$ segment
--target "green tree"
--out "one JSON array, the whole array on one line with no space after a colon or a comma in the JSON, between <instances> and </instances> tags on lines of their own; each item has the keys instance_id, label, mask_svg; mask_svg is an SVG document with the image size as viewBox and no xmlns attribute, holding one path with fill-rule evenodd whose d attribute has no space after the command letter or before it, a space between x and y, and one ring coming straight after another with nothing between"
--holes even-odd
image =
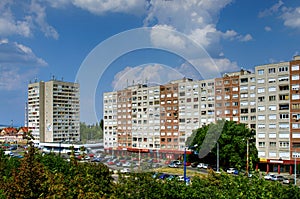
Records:
<instances>
[{"instance_id":1,"label":"green tree","mask_svg":"<svg viewBox=\"0 0 300 199\"><path fill-rule=\"evenodd\" d=\"M258 161L258 153L255 145L255 141L254 137L255 133L252 129L247 128L245 124L241 123L237 123L232 121L223 121L225 120L210 124L204 126L196 131L194 131L189 141L191 145L198 144L198 151L204 145L203 143L205 136L211 136L208 141L212 140L209 144L213 145L212 149L204 159L206 161L215 165L217 152L216 147L216 139L219 144L219 150L220 166L228 167L229 166L240 168L246 168L247 144L247 139L249 142L249 161L256 162ZM221 130L219 140L214 137L217 134L211 133L209 135L208 131L216 132Z\"/></svg>"}]
</instances>

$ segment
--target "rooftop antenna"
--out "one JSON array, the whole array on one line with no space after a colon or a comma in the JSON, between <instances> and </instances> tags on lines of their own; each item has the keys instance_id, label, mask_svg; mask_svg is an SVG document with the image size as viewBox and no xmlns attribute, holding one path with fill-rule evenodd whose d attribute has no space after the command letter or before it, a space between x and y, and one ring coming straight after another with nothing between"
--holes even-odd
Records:
<instances>
[{"instance_id":1,"label":"rooftop antenna","mask_svg":"<svg viewBox=\"0 0 300 199\"><path fill-rule=\"evenodd\" d=\"M52 76L52 80L55 80L55 76L53 74Z\"/></svg>"},{"instance_id":2,"label":"rooftop antenna","mask_svg":"<svg viewBox=\"0 0 300 199\"><path fill-rule=\"evenodd\" d=\"M34 82L37 83L37 78L36 76Z\"/></svg>"},{"instance_id":3,"label":"rooftop antenna","mask_svg":"<svg viewBox=\"0 0 300 199\"><path fill-rule=\"evenodd\" d=\"M127 81L127 88L129 86L128 83L128 78Z\"/></svg>"},{"instance_id":4,"label":"rooftop antenna","mask_svg":"<svg viewBox=\"0 0 300 199\"><path fill-rule=\"evenodd\" d=\"M64 80L63 76L62 78L61 78L63 82Z\"/></svg>"}]
</instances>

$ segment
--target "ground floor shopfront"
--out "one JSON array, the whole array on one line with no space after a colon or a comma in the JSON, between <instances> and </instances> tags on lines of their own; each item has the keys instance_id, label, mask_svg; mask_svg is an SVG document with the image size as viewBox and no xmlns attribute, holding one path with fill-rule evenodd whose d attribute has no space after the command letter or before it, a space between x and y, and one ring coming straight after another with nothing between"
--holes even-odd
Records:
<instances>
[{"instance_id":1,"label":"ground floor shopfront","mask_svg":"<svg viewBox=\"0 0 300 199\"><path fill-rule=\"evenodd\" d=\"M155 150L147 149L129 148L105 148L104 150L106 154L109 154L113 156L123 156L123 157L127 156L136 157L140 156L142 158L151 158L159 160L174 160L181 159L184 153L184 151L174 150ZM186 151L186 155L187 154L193 153L190 151Z\"/></svg>"},{"instance_id":2,"label":"ground floor shopfront","mask_svg":"<svg viewBox=\"0 0 300 199\"><path fill-rule=\"evenodd\" d=\"M295 172L295 165L296 163L296 171L298 175L300 172L300 160L298 160L295 162L295 160L285 160L267 159L263 159L261 158L259 163L256 168L267 173L272 172L272 173L275 172L279 174L281 173L285 173L294 174Z\"/></svg>"}]
</instances>

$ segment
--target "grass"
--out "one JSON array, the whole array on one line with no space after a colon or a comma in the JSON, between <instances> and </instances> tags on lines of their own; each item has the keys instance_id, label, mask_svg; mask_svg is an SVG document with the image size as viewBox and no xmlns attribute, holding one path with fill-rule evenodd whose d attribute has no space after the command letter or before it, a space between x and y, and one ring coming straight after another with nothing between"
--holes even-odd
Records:
<instances>
[{"instance_id":1,"label":"grass","mask_svg":"<svg viewBox=\"0 0 300 199\"><path fill-rule=\"evenodd\" d=\"M184 171L183 168L177 168L161 167L163 168L158 168L153 170L153 171L161 173L167 173L177 175L184 175ZM188 170L187 168L186 173L186 175L189 176L194 176L196 175L202 177L206 175L204 174L200 174L198 171L194 170Z\"/></svg>"}]
</instances>

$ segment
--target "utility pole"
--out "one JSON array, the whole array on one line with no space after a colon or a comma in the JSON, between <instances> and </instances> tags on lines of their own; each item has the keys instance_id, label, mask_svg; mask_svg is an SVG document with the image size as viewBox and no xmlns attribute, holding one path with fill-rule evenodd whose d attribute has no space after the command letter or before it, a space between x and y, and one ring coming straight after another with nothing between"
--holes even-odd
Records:
<instances>
[{"instance_id":1,"label":"utility pole","mask_svg":"<svg viewBox=\"0 0 300 199\"><path fill-rule=\"evenodd\" d=\"M217 172L219 172L219 144L220 143L216 142L217 146Z\"/></svg>"},{"instance_id":2,"label":"utility pole","mask_svg":"<svg viewBox=\"0 0 300 199\"><path fill-rule=\"evenodd\" d=\"M249 165L249 139L247 139L247 157L246 162L247 160L246 165L246 173L248 177Z\"/></svg>"}]
</instances>

